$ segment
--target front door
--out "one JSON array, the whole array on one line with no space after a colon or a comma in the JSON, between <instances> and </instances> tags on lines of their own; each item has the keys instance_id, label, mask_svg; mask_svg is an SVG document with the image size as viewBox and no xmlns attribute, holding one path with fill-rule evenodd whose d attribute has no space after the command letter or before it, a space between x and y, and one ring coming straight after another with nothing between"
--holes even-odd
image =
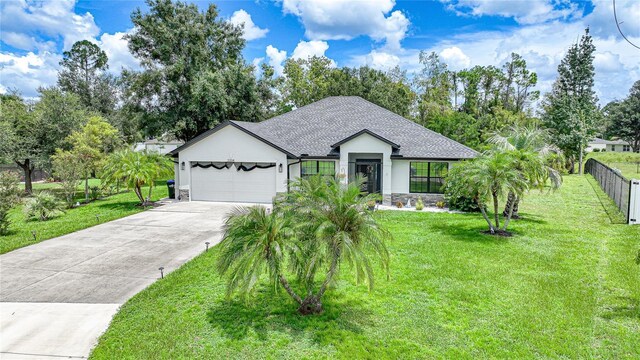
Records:
<instances>
[{"instance_id":1,"label":"front door","mask_svg":"<svg viewBox=\"0 0 640 360\"><path fill-rule=\"evenodd\" d=\"M369 193L380 193L381 187L381 160L356 160L355 171L356 175L360 176L365 178L365 182L362 186L362 191Z\"/></svg>"}]
</instances>

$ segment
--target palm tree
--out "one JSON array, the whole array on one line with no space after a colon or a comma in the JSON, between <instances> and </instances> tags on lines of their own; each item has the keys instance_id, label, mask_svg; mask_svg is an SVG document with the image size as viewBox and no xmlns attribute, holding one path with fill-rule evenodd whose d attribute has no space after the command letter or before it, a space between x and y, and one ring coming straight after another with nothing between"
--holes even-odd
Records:
<instances>
[{"instance_id":1,"label":"palm tree","mask_svg":"<svg viewBox=\"0 0 640 360\"><path fill-rule=\"evenodd\" d=\"M490 233L494 234L500 230L499 207L499 199L511 192L518 196L524 192L528 187L528 183L514 167L517 160L512 152L502 152L494 151L486 153L470 162L465 164L462 173L470 189L477 194L476 200L483 216L489 226ZM486 204L489 198L493 202L494 222L490 220L486 212ZM506 232L509 223L513 212L514 205L512 203L507 214L502 231Z\"/></svg>"},{"instance_id":2,"label":"palm tree","mask_svg":"<svg viewBox=\"0 0 640 360\"><path fill-rule=\"evenodd\" d=\"M113 183L122 179L127 187L133 190L143 206L147 205L151 203L151 197L155 181L162 178L171 176L173 169L173 165L171 160L165 156L156 153L143 151L139 152L128 150L124 150L113 153L109 156L103 171L104 172L103 179L106 183ZM141 191L143 186L149 186L149 191L146 199Z\"/></svg>"},{"instance_id":3,"label":"palm tree","mask_svg":"<svg viewBox=\"0 0 640 360\"><path fill-rule=\"evenodd\" d=\"M554 191L562 185L562 177L559 171L548 165L550 159L559 155L561 151L547 142L548 136L547 132L539 129L522 127L510 127L505 135L495 133L488 141L493 145L495 150L500 151L512 151L516 158L516 168L529 183L529 187L542 189L548 181ZM519 203L522 197L516 197L513 192L509 192L503 215L507 216L511 208L513 208L512 218L518 219Z\"/></svg>"},{"instance_id":4,"label":"palm tree","mask_svg":"<svg viewBox=\"0 0 640 360\"><path fill-rule=\"evenodd\" d=\"M359 182L343 185L334 179L318 177L299 179L292 183L292 191L278 201L272 213L258 207L235 211L227 218L224 236L220 245L221 253L216 269L228 279L227 293L239 292L245 295L255 288L260 277L266 272L272 286L282 286L298 305L298 311L304 315L322 313L322 297L333 283L340 269L340 264L346 262L352 266L358 283L364 281L373 289L374 274L371 256L376 256L388 274L389 255L384 242L392 237L390 233L380 227L369 210L367 204L373 196L361 194ZM290 284L286 276L293 276L304 292L298 293Z\"/></svg>"}]
</instances>

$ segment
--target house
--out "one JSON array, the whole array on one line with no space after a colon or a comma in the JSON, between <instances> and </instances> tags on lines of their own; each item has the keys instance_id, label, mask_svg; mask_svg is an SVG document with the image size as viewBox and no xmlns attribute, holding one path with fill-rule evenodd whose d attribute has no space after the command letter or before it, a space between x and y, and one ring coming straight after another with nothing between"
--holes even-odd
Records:
<instances>
[{"instance_id":1,"label":"house","mask_svg":"<svg viewBox=\"0 0 640 360\"><path fill-rule=\"evenodd\" d=\"M606 140L598 138L594 138L594 139L588 142L588 145L585 151L590 152L594 151L621 152L631 152L632 150L630 145L628 142L621 140Z\"/></svg>"},{"instance_id":2,"label":"house","mask_svg":"<svg viewBox=\"0 0 640 360\"><path fill-rule=\"evenodd\" d=\"M176 192L181 200L191 200L270 203L275 195L287 191L288 180L319 174L337 176L346 182L360 175L367 178L362 191L381 194L385 204L422 197L423 201L430 203L441 200L444 188L443 180L452 162L475 157L477 152L461 144L361 98L352 96L340 96L327 98L259 123L227 121L200 135L170 153L177 159L175 170Z\"/></svg>"},{"instance_id":3,"label":"house","mask_svg":"<svg viewBox=\"0 0 640 360\"><path fill-rule=\"evenodd\" d=\"M134 151L141 151L145 150L155 152L162 154L167 154L184 144L183 142L179 141L166 141L155 139L151 139L143 142L139 142L134 145Z\"/></svg>"}]
</instances>

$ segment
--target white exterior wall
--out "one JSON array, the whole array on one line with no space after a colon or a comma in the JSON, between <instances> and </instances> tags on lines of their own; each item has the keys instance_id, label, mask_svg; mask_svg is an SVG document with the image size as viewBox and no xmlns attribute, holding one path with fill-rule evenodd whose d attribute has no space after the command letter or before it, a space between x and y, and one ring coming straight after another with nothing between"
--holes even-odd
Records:
<instances>
[{"instance_id":1,"label":"white exterior wall","mask_svg":"<svg viewBox=\"0 0 640 360\"><path fill-rule=\"evenodd\" d=\"M286 154L261 141L231 125L228 125L204 139L179 152L178 164L176 176L176 189L190 190L190 162L200 161L205 162L226 162L231 160L235 162L257 162L276 163L276 192L284 192L288 189L286 185L287 177L287 158ZM181 169L183 161L185 163L184 170ZM281 163L283 171L278 170Z\"/></svg>"},{"instance_id":2,"label":"white exterior wall","mask_svg":"<svg viewBox=\"0 0 640 360\"><path fill-rule=\"evenodd\" d=\"M584 150L587 152L591 152L595 149L606 150L607 145L605 144L600 144L590 143L592 144L588 144L587 148Z\"/></svg>"},{"instance_id":3,"label":"white exterior wall","mask_svg":"<svg viewBox=\"0 0 640 360\"><path fill-rule=\"evenodd\" d=\"M623 144L607 144L606 147L606 151L611 152L624 152L625 145ZM630 145L627 152L630 152L631 150Z\"/></svg>"},{"instance_id":4,"label":"white exterior wall","mask_svg":"<svg viewBox=\"0 0 640 360\"><path fill-rule=\"evenodd\" d=\"M390 157L392 150L391 145L365 133L341 145L340 146L339 175L344 175L344 182L348 182L349 154L357 153L364 154L382 154L382 170L383 174L382 181L382 195L390 195L392 191L392 165Z\"/></svg>"},{"instance_id":5,"label":"white exterior wall","mask_svg":"<svg viewBox=\"0 0 640 360\"><path fill-rule=\"evenodd\" d=\"M391 175L392 186L391 193L401 193L405 194L409 193L409 184L410 164L410 160L392 160L392 177Z\"/></svg>"}]
</instances>

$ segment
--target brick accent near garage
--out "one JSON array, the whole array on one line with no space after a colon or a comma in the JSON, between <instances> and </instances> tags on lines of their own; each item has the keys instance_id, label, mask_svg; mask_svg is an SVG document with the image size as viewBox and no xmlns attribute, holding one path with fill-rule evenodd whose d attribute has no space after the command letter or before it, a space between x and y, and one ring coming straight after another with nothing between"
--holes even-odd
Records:
<instances>
[{"instance_id":1,"label":"brick accent near garage","mask_svg":"<svg viewBox=\"0 0 640 360\"><path fill-rule=\"evenodd\" d=\"M179 198L177 198L181 201L188 201L191 199L189 198L190 194L189 189L179 189Z\"/></svg>"}]
</instances>

